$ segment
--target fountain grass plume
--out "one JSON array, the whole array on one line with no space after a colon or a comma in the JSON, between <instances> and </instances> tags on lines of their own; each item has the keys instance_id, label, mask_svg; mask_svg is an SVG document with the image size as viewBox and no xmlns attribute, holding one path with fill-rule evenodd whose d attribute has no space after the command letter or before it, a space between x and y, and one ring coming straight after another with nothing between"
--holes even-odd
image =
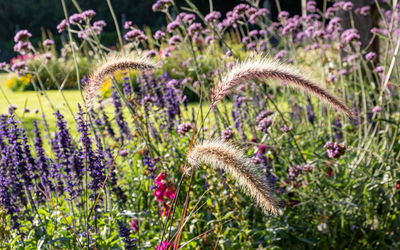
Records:
<instances>
[{"instance_id":1,"label":"fountain grass plume","mask_svg":"<svg viewBox=\"0 0 400 250\"><path fill-rule=\"evenodd\" d=\"M136 54L131 54L125 55L121 55L115 54L108 56L104 62L100 63L98 67L92 73L89 78L89 82L83 86L83 91L87 109L90 110L93 106L93 102L107 76L111 75L117 71L121 70L121 71L130 69L135 70L149 70L155 68L156 64L150 59L144 56Z\"/></svg>"},{"instance_id":2,"label":"fountain grass plume","mask_svg":"<svg viewBox=\"0 0 400 250\"><path fill-rule=\"evenodd\" d=\"M203 165L203 164L209 166L214 169L221 169L232 175L232 176L249 196L254 199L266 214L269 212L275 215L278 214L279 210L273 197L272 189L268 182L260 178L249 160L241 150L229 143L214 140L212 141L206 141L193 147L189 152L187 157L188 165L191 167L197 167ZM187 168L185 172L189 173L189 168Z\"/></svg>"},{"instance_id":3,"label":"fountain grass plume","mask_svg":"<svg viewBox=\"0 0 400 250\"><path fill-rule=\"evenodd\" d=\"M222 80L216 85L211 94L212 104L214 106L233 90L233 88L243 82L254 80L276 79L286 81L289 86L306 92L312 94L327 104L351 118L353 115L349 108L338 98L333 95L327 90L314 83L310 80L303 76L303 74L298 70L289 65L283 64L275 60L264 58L254 59L249 57L248 59L240 63L235 64L222 78Z\"/></svg>"}]
</instances>

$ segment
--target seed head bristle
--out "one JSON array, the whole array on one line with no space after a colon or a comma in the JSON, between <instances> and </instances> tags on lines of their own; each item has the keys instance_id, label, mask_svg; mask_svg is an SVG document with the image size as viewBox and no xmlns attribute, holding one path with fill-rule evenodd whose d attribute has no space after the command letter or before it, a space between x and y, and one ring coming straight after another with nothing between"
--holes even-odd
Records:
<instances>
[{"instance_id":1,"label":"seed head bristle","mask_svg":"<svg viewBox=\"0 0 400 250\"><path fill-rule=\"evenodd\" d=\"M243 152L231 144L226 142L214 141L206 141L201 144L194 146L190 152L188 153L187 160L190 167L197 167L203 165L203 164L209 166L214 169L221 169L232 175L232 176L249 196L254 199L266 214L269 212L275 215L277 214L279 210L273 197L272 190L268 182L264 181L258 176L249 159L245 156ZM188 167L185 172L188 173L189 169Z\"/></svg>"},{"instance_id":2,"label":"seed head bristle","mask_svg":"<svg viewBox=\"0 0 400 250\"><path fill-rule=\"evenodd\" d=\"M89 82L83 86L83 91L87 109L90 110L93 106L93 101L97 95L103 83L107 76L111 75L120 69L121 71L130 69L135 70L149 70L155 68L155 63L148 58L134 54L130 54L122 56L118 55L114 55L110 56L93 71L89 78Z\"/></svg>"},{"instance_id":3,"label":"seed head bristle","mask_svg":"<svg viewBox=\"0 0 400 250\"><path fill-rule=\"evenodd\" d=\"M258 59L248 59L235 65L222 78L222 82L221 80L211 92L212 105L215 105L231 92L234 87L244 82L254 80L279 79L287 82L289 86L306 92L312 94L327 104L351 118L353 115L349 108L338 98L333 95L327 90L314 83L310 80L303 76L303 74L296 69L288 65L285 65L274 60L263 58Z\"/></svg>"}]
</instances>

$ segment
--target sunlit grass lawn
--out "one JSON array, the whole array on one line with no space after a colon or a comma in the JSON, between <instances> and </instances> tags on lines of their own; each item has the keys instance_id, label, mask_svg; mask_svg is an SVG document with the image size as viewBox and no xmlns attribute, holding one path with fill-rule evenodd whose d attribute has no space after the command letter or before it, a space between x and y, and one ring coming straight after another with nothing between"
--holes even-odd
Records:
<instances>
[{"instance_id":1,"label":"sunlit grass lawn","mask_svg":"<svg viewBox=\"0 0 400 250\"><path fill-rule=\"evenodd\" d=\"M77 90L63 90L62 92L55 90L50 90L43 94L42 95L35 91L14 92L8 89L4 84L8 77L8 74L0 74L0 85L2 92L0 95L0 114L8 113L8 108L10 104L16 105L18 107L16 111L19 120L23 122L24 126L29 133L33 128L33 120L37 119L41 119L42 114L44 114L49 125L50 131L54 131L56 118L55 120L54 114L55 110L60 110L61 114L63 114L69 125L72 134L76 134L75 122L74 118L78 109L78 103L83 105L83 101L81 93ZM188 110L185 114L186 118L191 118L192 114L192 106L196 111L199 103L190 103L188 106ZM112 113L114 112L112 105L108 105L105 110L111 119L113 117ZM129 117L129 112L125 109L125 117ZM203 107L205 113L208 108L206 104ZM30 112L24 112L24 108L29 108ZM36 115L33 111L37 108L39 111Z\"/></svg>"}]
</instances>

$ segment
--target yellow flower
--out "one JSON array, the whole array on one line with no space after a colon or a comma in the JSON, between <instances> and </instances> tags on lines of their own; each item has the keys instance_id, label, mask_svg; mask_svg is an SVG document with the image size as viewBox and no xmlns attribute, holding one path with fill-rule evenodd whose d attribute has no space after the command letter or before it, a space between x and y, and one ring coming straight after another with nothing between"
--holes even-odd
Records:
<instances>
[{"instance_id":1,"label":"yellow flower","mask_svg":"<svg viewBox=\"0 0 400 250\"><path fill-rule=\"evenodd\" d=\"M26 76L21 76L20 79L23 84L24 85L28 85L26 84L30 83L32 76L31 74L27 74Z\"/></svg>"},{"instance_id":2,"label":"yellow flower","mask_svg":"<svg viewBox=\"0 0 400 250\"><path fill-rule=\"evenodd\" d=\"M16 87L18 81L18 77L14 74L11 74L7 80L5 84L7 85L5 86L11 89Z\"/></svg>"},{"instance_id":3,"label":"yellow flower","mask_svg":"<svg viewBox=\"0 0 400 250\"><path fill-rule=\"evenodd\" d=\"M109 78L107 78L104 82L101 88L101 93L104 93L108 91L109 89L110 91L111 85L111 79Z\"/></svg>"}]
</instances>

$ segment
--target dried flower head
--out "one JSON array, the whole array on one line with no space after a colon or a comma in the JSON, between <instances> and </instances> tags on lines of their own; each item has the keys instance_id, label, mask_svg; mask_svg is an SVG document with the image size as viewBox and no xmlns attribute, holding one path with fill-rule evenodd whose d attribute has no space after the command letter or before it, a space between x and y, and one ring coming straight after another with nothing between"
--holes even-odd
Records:
<instances>
[{"instance_id":1,"label":"dried flower head","mask_svg":"<svg viewBox=\"0 0 400 250\"><path fill-rule=\"evenodd\" d=\"M268 210L273 214L278 214L278 209L272 194L272 189L269 184L260 178L252 166L250 160L245 156L243 152L231 144L226 142L214 141L206 141L201 144L194 146L191 151L189 151L187 158L188 164L192 167L196 167L204 164L216 169L221 169L231 174L232 176L249 196L253 198L266 214ZM186 173L188 173L190 169L186 169Z\"/></svg>"},{"instance_id":2,"label":"dried flower head","mask_svg":"<svg viewBox=\"0 0 400 250\"><path fill-rule=\"evenodd\" d=\"M155 68L155 63L151 61L148 57L131 54L125 56L115 55L111 56L105 60L105 62L101 64L97 67L89 78L89 82L83 86L84 95L86 104L88 110L92 108L93 101L102 85L106 77L114 73L119 70L137 69L138 70L149 70Z\"/></svg>"},{"instance_id":3,"label":"dried flower head","mask_svg":"<svg viewBox=\"0 0 400 250\"><path fill-rule=\"evenodd\" d=\"M318 98L349 117L352 117L352 113L348 107L339 99L331 94L326 90L303 76L299 71L288 65L285 65L273 60L264 58L258 59L248 59L243 62L235 64L232 69L228 71L222 79L213 90L211 95L212 103L214 106L227 95L231 92L234 87L246 81L266 79L277 79L282 80L288 83L288 86L305 91L314 95Z\"/></svg>"}]
</instances>

